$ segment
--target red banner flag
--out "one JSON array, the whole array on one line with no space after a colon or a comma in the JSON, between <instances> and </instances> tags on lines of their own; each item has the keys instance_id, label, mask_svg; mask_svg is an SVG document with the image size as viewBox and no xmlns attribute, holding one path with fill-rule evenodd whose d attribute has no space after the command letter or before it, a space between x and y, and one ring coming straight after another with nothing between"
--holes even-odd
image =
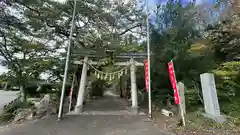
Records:
<instances>
[{"instance_id":1,"label":"red banner flag","mask_svg":"<svg viewBox=\"0 0 240 135\"><path fill-rule=\"evenodd\" d=\"M148 73L148 60L144 60L144 69L145 75L144 73L145 77L145 84L146 90L148 93L149 88L149 84Z\"/></svg>"},{"instance_id":2,"label":"red banner flag","mask_svg":"<svg viewBox=\"0 0 240 135\"><path fill-rule=\"evenodd\" d=\"M171 83L172 87L174 91L174 96L175 104L179 104L180 103L179 99L179 95L178 91L176 78L175 75L174 66L172 61L171 60L168 64L168 70Z\"/></svg>"},{"instance_id":3,"label":"red banner flag","mask_svg":"<svg viewBox=\"0 0 240 135\"><path fill-rule=\"evenodd\" d=\"M73 88L70 88L69 98L71 102L72 98Z\"/></svg>"}]
</instances>

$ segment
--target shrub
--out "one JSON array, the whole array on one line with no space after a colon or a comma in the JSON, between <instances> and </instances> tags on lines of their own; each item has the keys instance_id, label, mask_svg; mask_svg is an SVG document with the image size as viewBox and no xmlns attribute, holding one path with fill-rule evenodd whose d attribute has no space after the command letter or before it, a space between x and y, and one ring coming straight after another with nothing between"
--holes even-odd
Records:
<instances>
[{"instance_id":1,"label":"shrub","mask_svg":"<svg viewBox=\"0 0 240 135\"><path fill-rule=\"evenodd\" d=\"M32 107L30 106L33 106L33 103L29 102L21 102L21 101L17 99L17 100L14 101L4 107L3 112L0 116L0 122L8 122L12 120L15 116L17 113L16 111L20 109Z\"/></svg>"}]
</instances>

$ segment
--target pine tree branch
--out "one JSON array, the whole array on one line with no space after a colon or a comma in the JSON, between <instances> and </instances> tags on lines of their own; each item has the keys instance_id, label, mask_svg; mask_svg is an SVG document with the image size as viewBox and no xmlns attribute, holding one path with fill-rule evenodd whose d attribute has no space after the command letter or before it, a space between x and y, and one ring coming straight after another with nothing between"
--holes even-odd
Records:
<instances>
[{"instance_id":1,"label":"pine tree branch","mask_svg":"<svg viewBox=\"0 0 240 135\"><path fill-rule=\"evenodd\" d=\"M120 36L125 34L130 31L131 33L132 31L132 29L139 27L141 27L143 25L140 23L136 25L127 29L119 34Z\"/></svg>"},{"instance_id":2,"label":"pine tree branch","mask_svg":"<svg viewBox=\"0 0 240 135\"><path fill-rule=\"evenodd\" d=\"M51 28L55 28L55 32L64 36L68 38L69 38L70 34L71 33L60 28L60 26L53 25L49 24L47 20L45 21L47 25L47 26ZM82 47L86 48L86 46L84 42L78 40L78 42ZM76 34L73 34L72 37L75 38L77 37Z\"/></svg>"},{"instance_id":3,"label":"pine tree branch","mask_svg":"<svg viewBox=\"0 0 240 135\"><path fill-rule=\"evenodd\" d=\"M7 46L7 40L5 35L3 34L5 33L1 33L1 37L3 38L3 43L0 43L1 49L0 50L2 57L4 57L7 62L10 63L11 63L12 60L10 54L9 55L8 50L6 46ZM5 50L2 50L3 49Z\"/></svg>"}]
</instances>

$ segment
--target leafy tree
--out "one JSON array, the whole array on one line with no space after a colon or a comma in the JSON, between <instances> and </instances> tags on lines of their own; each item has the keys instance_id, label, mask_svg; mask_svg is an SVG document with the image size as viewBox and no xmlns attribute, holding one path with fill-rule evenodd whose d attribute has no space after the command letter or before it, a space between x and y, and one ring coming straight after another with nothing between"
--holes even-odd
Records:
<instances>
[{"instance_id":1,"label":"leafy tree","mask_svg":"<svg viewBox=\"0 0 240 135\"><path fill-rule=\"evenodd\" d=\"M206 38L208 39L210 45L209 47L214 53L215 65L215 69L213 69L213 72L216 76L217 87L219 99L220 101L221 107L224 113L232 115L240 115L236 112L239 112L239 92L240 84L239 80L240 75L239 70L239 57L240 52L239 47L240 49L239 42L239 14L233 13L233 14L222 20L217 24L209 26L206 32L207 34Z\"/></svg>"},{"instance_id":2,"label":"leafy tree","mask_svg":"<svg viewBox=\"0 0 240 135\"><path fill-rule=\"evenodd\" d=\"M81 48L91 48L89 49L97 48L99 49L110 44L113 46L119 45L121 39L125 38L124 36L130 33L135 31L138 35L142 33L137 33L136 29L142 27L143 25L142 21L144 16L142 16L140 11L131 3L127 4L120 4L116 1L104 0L99 1L85 0L77 1L76 20L74 34L73 33L74 41L74 45L75 45ZM69 36L69 30L72 17L73 1L67 1L64 3L55 2L51 0L39 1L25 1L23 6L28 7L25 11L25 17L29 18L28 22L35 31L38 31L45 35L53 35L59 38L66 40Z\"/></svg>"},{"instance_id":3,"label":"leafy tree","mask_svg":"<svg viewBox=\"0 0 240 135\"><path fill-rule=\"evenodd\" d=\"M129 45L134 46L141 37L139 37L145 34L140 30L144 29L144 16L141 11L143 9L137 9L135 1L125 4L117 1L105 0L98 1L86 0L77 1L77 6L75 22L74 26L72 54L71 59L75 59L79 60L81 58L77 55L80 53L96 53L100 55L105 55L105 50L108 49L113 50L117 53L121 52L122 48L123 48ZM41 1L31 0L24 0L22 1L17 1L17 5L18 4L24 7L24 15L27 20L26 22L30 28L35 32L34 36L46 39L50 39L58 44L61 49L65 49L69 36L69 31L71 24L73 5L73 1L69 0L64 3L62 3L50 0ZM50 73L52 77L56 77L61 80L64 67L64 54L60 54L55 59L56 65L49 69L48 73ZM70 68L71 72L74 68L72 63ZM130 41L125 43L125 40ZM133 46L133 51L136 50Z\"/></svg>"},{"instance_id":4,"label":"leafy tree","mask_svg":"<svg viewBox=\"0 0 240 135\"><path fill-rule=\"evenodd\" d=\"M175 57L177 58L173 60L175 66L176 76L178 81L183 81L189 88L193 87L193 82L198 84L199 80L199 74L207 71L211 66L211 53L207 50L200 52L192 51L192 45L196 43L196 40L200 42L203 37L201 37L199 27L199 18L194 17L196 8L194 3L188 3L186 6L182 5L180 1L175 2L170 0L165 6L158 6L156 13L157 18L155 24L151 28L151 44L154 55L152 58L152 80L153 98L159 103L169 98L168 95L172 96L173 95L167 71L167 63Z\"/></svg>"},{"instance_id":5,"label":"leafy tree","mask_svg":"<svg viewBox=\"0 0 240 135\"><path fill-rule=\"evenodd\" d=\"M216 55L216 59L221 60L235 60L239 59L240 55L239 35L240 33L240 19L239 15L232 15L232 16L213 26L209 26L209 28L206 35L212 46L213 50L214 50Z\"/></svg>"},{"instance_id":6,"label":"leafy tree","mask_svg":"<svg viewBox=\"0 0 240 135\"><path fill-rule=\"evenodd\" d=\"M25 88L27 84L31 82L32 80L39 79L41 73L45 71L50 66L52 66L52 62L51 58L54 52L54 46L50 46L37 38L33 32L28 28L28 24L24 22L23 18L17 16L10 12L10 10L16 10L21 7L19 5L15 5L9 1L2 1L2 7L1 11L2 15L1 17L0 34L1 34L0 39L0 55L4 58L1 60L1 64L9 69L8 76L8 81L20 87L20 90L22 94L22 100L26 100L27 92L24 88ZM18 15L22 16L20 10Z\"/></svg>"}]
</instances>

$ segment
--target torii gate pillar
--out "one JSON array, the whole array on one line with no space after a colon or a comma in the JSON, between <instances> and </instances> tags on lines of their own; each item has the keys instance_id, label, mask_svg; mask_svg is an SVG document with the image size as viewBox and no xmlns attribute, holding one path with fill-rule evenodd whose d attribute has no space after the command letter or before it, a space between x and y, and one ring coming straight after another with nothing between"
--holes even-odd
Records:
<instances>
[{"instance_id":1,"label":"torii gate pillar","mask_svg":"<svg viewBox=\"0 0 240 135\"><path fill-rule=\"evenodd\" d=\"M138 114L138 101L137 92L136 77L136 69L135 62L133 58L131 58L130 61L131 65L130 69L131 81L131 90L132 106L132 111L134 114Z\"/></svg>"},{"instance_id":2,"label":"torii gate pillar","mask_svg":"<svg viewBox=\"0 0 240 135\"><path fill-rule=\"evenodd\" d=\"M79 90L78 94L77 101L75 108L75 112L78 114L82 113L83 111L83 107L84 107L83 103L84 99L84 95L85 87L87 78L87 74L88 64L87 66L88 57L85 57L84 60L83 66L82 70L80 83L79 86Z\"/></svg>"}]
</instances>

